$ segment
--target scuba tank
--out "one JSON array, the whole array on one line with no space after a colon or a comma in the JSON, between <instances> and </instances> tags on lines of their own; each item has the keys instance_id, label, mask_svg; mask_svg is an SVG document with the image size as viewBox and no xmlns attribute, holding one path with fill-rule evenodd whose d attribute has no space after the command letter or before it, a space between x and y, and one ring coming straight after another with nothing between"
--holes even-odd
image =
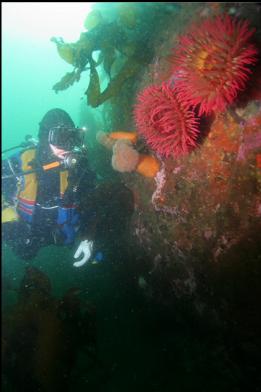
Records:
<instances>
[{"instance_id":1,"label":"scuba tank","mask_svg":"<svg viewBox=\"0 0 261 392\"><path fill-rule=\"evenodd\" d=\"M3 150L2 153L3 154L12 150L20 148L26 148L24 149L35 147L37 146L38 142L36 139L34 139L32 135L26 135L25 138L24 142L16 146Z\"/></svg>"}]
</instances>

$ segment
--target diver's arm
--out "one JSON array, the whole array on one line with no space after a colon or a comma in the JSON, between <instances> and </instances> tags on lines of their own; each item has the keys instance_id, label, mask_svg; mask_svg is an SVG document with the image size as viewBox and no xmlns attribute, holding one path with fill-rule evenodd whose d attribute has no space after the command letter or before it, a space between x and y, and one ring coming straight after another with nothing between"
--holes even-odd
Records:
<instances>
[{"instance_id":1,"label":"diver's arm","mask_svg":"<svg viewBox=\"0 0 261 392\"><path fill-rule=\"evenodd\" d=\"M95 195L96 193L96 175L91 171L87 171L83 177L79 185L78 194L79 209L80 219L79 238L83 240L87 238L95 241L96 228L97 224L97 208L96 203L97 203Z\"/></svg>"},{"instance_id":2,"label":"diver's arm","mask_svg":"<svg viewBox=\"0 0 261 392\"><path fill-rule=\"evenodd\" d=\"M78 232L78 236L80 240L80 243L74 255L75 260L80 257L80 259L72 264L76 267L82 267L86 262L88 262L92 255L96 232L97 221L95 208L94 197L93 198L95 187L96 177L95 173L88 169L88 162L84 159L83 159L80 166L83 171L81 179L78 190L79 209L80 219L80 227Z\"/></svg>"}]
</instances>

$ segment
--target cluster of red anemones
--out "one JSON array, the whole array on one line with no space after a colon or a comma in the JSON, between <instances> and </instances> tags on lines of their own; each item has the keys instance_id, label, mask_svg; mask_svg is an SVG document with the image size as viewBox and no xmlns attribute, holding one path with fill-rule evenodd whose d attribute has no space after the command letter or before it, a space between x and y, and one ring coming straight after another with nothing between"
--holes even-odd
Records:
<instances>
[{"instance_id":1,"label":"cluster of red anemones","mask_svg":"<svg viewBox=\"0 0 261 392\"><path fill-rule=\"evenodd\" d=\"M181 37L173 55L172 82L174 79L175 87L171 87L170 83L164 83L158 86L153 85L148 87L138 94L137 101L134 111L135 120L138 132L143 136L150 147L164 157L184 155L196 147L196 141L199 131L199 122L194 112L196 109L199 116L213 112L219 112L224 110L235 101L240 90L244 89L251 73L251 66L257 62L257 48L249 41L255 31L250 29L247 21L238 20L227 15L223 15L206 21L199 26L193 26L188 33Z\"/></svg>"},{"instance_id":2,"label":"cluster of red anemones","mask_svg":"<svg viewBox=\"0 0 261 392\"><path fill-rule=\"evenodd\" d=\"M198 134L198 120L192 110L190 110L189 105L178 97L177 89L171 87L170 83L163 83L159 86L151 85L138 94L137 101L134 110L135 121L139 132L145 139L148 145L154 150L164 157L184 155L192 150L196 145L196 141Z\"/></svg>"}]
</instances>

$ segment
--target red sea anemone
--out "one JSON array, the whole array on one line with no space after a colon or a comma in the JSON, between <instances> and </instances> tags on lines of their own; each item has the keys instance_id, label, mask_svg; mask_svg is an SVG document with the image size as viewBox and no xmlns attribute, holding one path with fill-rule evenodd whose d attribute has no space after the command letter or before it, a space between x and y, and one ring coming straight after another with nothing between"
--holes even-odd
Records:
<instances>
[{"instance_id":1,"label":"red sea anemone","mask_svg":"<svg viewBox=\"0 0 261 392\"><path fill-rule=\"evenodd\" d=\"M148 145L156 152L165 157L177 157L185 154L191 151L196 145L196 140L199 132L198 125L198 120L188 104L179 97L176 88L172 88L169 83L163 83L159 86L151 85L138 94L137 101L134 110L134 116L138 132L144 137Z\"/></svg>"},{"instance_id":2,"label":"red sea anemone","mask_svg":"<svg viewBox=\"0 0 261 392\"><path fill-rule=\"evenodd\" d=\"M256 29L249 30L249 23L246 21L238 20L227 15L219 16L214 19L208 19L200 25L192 27L189 33L181 37L175 53L173 57L174 63L173 71L176 81L180 96L193 106L199 105L199 115L213 111L222 111L230 104L235 101L239 91L244 89L247 81L251 72L250 66L256 62L258 52L254 44L250 44L250 39Z\"/></svg>"}]
</instances>

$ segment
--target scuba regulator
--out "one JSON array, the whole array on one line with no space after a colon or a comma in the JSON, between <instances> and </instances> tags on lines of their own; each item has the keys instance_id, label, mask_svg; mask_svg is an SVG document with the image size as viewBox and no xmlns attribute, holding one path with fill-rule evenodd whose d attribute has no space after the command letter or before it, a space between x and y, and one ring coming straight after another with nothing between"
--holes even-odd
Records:
<instances>
[{"instance_id":1,"label":"scuba regulator","mask_svg":"<svg viewBox=\"0 0 261 392\"><path fill-rule=\"evenodd\" d=\"M75 167L77 163L77 159L74 155L70 154L68 154L64 159L62 163L62 167L63 165L65 169L69 169Z\"/></svg>"},{"instance_id":2,"label":"scuba regulator","mask_svg":"<svg viewBox=\"0 0 261 392\"><path fill-rule=\"evenodd\" d=\"M65 155L64 159L61 161L60 165L65 169L70 169L74 168L78 164L79 160L83 154L87 152L86 147L84 146L81 147L83 148L76 148L72 151Z\"/></svg>"}]
</instances>

